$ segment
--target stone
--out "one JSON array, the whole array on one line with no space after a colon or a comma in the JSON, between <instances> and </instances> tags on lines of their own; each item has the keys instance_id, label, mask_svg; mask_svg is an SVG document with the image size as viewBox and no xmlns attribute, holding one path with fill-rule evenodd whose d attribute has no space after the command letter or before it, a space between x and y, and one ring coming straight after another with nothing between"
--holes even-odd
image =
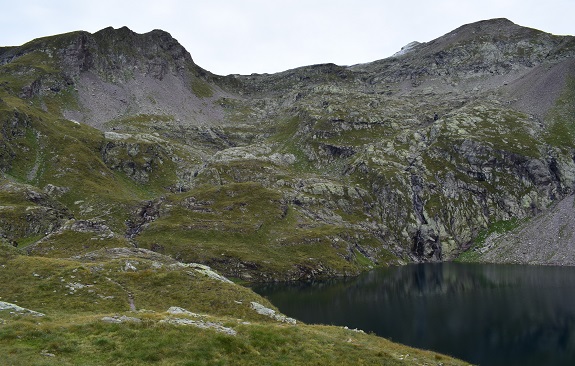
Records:
<instances>
[{"instance_id":1,"label":"stone","mask_svg":"<svg viewBox=\"0 0 575 366\"><path fill-rule=\"evenodd\" d=\"M237 331L229 327L225 327L218 323L202 321L198 321L185 318L166 318L168 319L161 320L160 323L165 323L175 325L187 325L194 326L198 328L207 329L211 329L216 331L222 333L233 336L237 336Z\"/></svg>"},{"instance_id":2,"label":"stone","mask_svg":"<svg viewBox=\"0 0 575 366\"><path fill-rule=\"evenodd\" d=\"M101 321L109 323L117 324L129 322L127 323L141 323L142 321L141 319L133 317L129 317L124 315L120 316L115 316L111 317L107 316L101 318Z\"/></svg>"},{"instance_id":3,"label":"stone","mask_svg":"<svg viewBox=\"0 0 575 366\"><path fill-rule=\"evenodd\" d=\"M200 317L200 315L189 311L180 307L170 307L167 311L167 313L174 315L185 315L193 317Z\"/></svg>"},{"instance_id":4,"label":"stone","mask_svg":"<svg viewBox=\"0 0 575 366\"><path fill-rule=\"evenodd\" d=\"M43 317L46 315L45 314L28 309L22 307L12 303L1 301L0 302L0 311L6 310L10 310L13 312L24 315L29 315L37 317Z\"/></svg>"},{"instance_id":5,"label":"stone","mask_svg":"<svg viewBox=\"0 0 575 366\"><path fill-rule=\"evenodd\" d=\"M292 325L296 325L298 323L295 319L288 317L282 314L278 314L275 310L268 308L256 302L251 302L250 304L251 308L259 314L269 317L279 322L287 323Z\"/></svg>"},{"instance_id":6,"label":"stone","mask_svg":"<svg viewBox=\"0 0 575 366\"><path fill-rule=\"evenodd\" d=\"M193 268L195 271L208 277L224 283L233 284L233 282L223 276L222 276L215 272L208 266L200 264L194 263L190 263L185 265L186 267Z\"/></svg>"}]
</instances>

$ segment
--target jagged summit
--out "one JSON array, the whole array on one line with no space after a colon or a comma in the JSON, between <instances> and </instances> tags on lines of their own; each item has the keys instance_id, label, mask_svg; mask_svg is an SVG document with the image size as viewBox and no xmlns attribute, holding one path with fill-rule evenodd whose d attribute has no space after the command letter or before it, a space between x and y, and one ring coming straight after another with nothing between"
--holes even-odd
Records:
<instances>
[{"instance_id":1,"label":"jagged summit","mask_svg":"<svg viewBox=\"0 0 575 366\"><path fill-rule=\"evenodd\" d=\"M184 63L194 64L189 52L175 39L166 31L156 29L142 34L135 33L126 26L116 29L110 26L92 34L85 31L78 31L35 39L21 46L11 47L0 49L0 64L11 62L31 52L39 51L46 53L56 53L67 69L63 71L75 75L92 67L105 67L107 63L116 68L136 66L144 58L156 63L161 62L166 64L162 67L175 67L167 64L177 64L183 67Z\"/></svg>"},{"instance_id":2,"label":"jagged summit","mask_svg":"<svg viewBox=\"0 0 575 366\"><path fill-rule=\"evenodd\" d=\"M495 18L497 19L483 20L463 25L452 31L432 41L422 43L416 41L412 42L401 48L401 50L394 54L392 57L397 57L403 55L409 51L413 50L416 46L421 45L439 43L443 47L448 47L453 44L461 43L481 37L487 37L491 36L496 37L502 37L506 34L514 34L522 31L526 28L517 25L506 18Z\"/></svg>"},{"instance_id":3,"label":"jagged summit","mask_svg":"<svg viewBox=\"0 0 575 366\"><path fill-rule=\"evenodd\" d=\"M9 64L18 67L24 59L37 57L44 67L34 70L27 69L22 71L27 76L22 79L25 83L17 93L27 98L49 95L72 86L77 96L77 106L71 106L63 112L67 118L81 121L101 129L106 122L140 114L151 114L166 115L195 124L202 123L206 118L198 113L198 100L214 93L213 88L206 83L213 75L196 65L188 51L166 31L155 30L142 34L136 33L126 27L116 28L108 27L93 34L81 31L36 39L21 46L8 49L0 55L0 64Z\"/></svg>"},{"instance_id":4,"label":"jagged summit","mask_svg":"<svg viewBox=\"0 0 575 366\"><path fill-rule=\"evenodd\" d=\"M126 51L132 47L141 50L144 56L157 56L159 50L170 51L176 58L181 56L190 58L189 54L179 42L171 36L171 34L163 30L157 29L141 34L135 32L125 26L117 29L111 27L105 28L93 34L97 41L102 44L108 43L108 46L126 47ZM122 51L122 49L115 48L110 50Z\"/></svg>"}]
</instances>

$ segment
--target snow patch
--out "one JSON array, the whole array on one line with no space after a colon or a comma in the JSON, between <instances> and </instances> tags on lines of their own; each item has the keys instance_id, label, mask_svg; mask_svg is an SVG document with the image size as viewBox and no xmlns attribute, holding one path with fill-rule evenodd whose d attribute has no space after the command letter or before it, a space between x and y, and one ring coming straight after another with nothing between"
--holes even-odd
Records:
<instances>
[{"instance_id":1,"label":"snow patch","mask_svg":"<svg viewBox=\"0 0 575 366\"><path fill-rule=\"evenodd\" d=\"M411 51L417 46L421 43L420 42L414 41L413 41L402 47L400 51L396 52L392 57L396 57L404 55Z\"/></svg>"}]
</instances>

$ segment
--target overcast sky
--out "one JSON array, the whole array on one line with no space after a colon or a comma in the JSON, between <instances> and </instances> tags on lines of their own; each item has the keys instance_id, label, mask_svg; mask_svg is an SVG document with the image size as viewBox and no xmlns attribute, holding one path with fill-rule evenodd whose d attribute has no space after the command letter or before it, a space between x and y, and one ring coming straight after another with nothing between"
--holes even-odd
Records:
<instances>
[{"instance_id":1,"label":"overcast sky","mask_svg":"<svg viewBox=\"0 0 575 366\"><path fill-rule=\"evenodd\" d=\"M560 35L575 35L575 0L485 0L477 1L455 0L352 0L188 0L89 0L0 0L2 12L0 24L0 46L20 45L35 38L78 30L94 32L109 26L116 28L127 26L138 34L160 28L172 34L190 53L198 65L214 73L223 75L230 74L271 73L307 65L332 62L342 66L373 61L390 56L411 41L428 42L464 24L486 19L504 17L518 24Z\"/></svg>"}]
</instances>

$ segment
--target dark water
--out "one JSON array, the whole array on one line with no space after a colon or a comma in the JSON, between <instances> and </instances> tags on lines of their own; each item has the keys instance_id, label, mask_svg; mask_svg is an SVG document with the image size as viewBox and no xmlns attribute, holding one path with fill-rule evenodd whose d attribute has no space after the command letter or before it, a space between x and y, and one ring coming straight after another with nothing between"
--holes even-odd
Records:
<instances>
[{"instance_id":1,"label":"dark water","mask_svg":"<svg viewBox=\"0 0 575 366\"><path fill-rule=\"evenodd\" d=\"M549 267L514 265L489 265L444 263L415 265L375 270L356 278L323 282L264 285L253 289L266 297L285 314L308 323L332 324L362 329L403 344L444 353L479 365L575 365L575 267Z\"/></svg>"}]
</instances>

